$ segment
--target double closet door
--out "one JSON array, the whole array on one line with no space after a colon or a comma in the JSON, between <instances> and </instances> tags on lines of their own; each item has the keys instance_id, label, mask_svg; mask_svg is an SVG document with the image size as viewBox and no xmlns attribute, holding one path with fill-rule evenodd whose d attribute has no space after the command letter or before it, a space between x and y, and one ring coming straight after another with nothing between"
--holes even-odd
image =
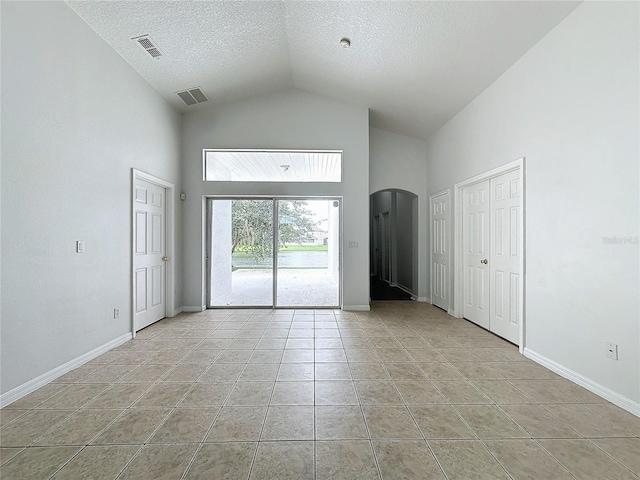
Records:
<instances>
[{"instance_id":1,"label":"double closet door","mask_svg":"<svg viewBox=\"0 0 640 480\"><path fill-rule=\"evenodd\" d=\"M522 195L519 169L518 169L463 188L463 257L464 267L463 290L463 316L467 319L515 344L519 344L520 324L522 320L521 303L521 238L521 209Z\"/></svg>"}]
</instances>

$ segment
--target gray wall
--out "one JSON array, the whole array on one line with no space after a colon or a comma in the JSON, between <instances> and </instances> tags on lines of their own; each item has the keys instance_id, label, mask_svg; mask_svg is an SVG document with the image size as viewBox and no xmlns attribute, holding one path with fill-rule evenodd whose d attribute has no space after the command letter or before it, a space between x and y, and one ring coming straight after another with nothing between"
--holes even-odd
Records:
<instances>
[{"instance_id":1,"label":"gray wall","mask_svg":"<svg viewBox=\"0 0 640 480\"><path fill-rule=\"evenodd\" d=\"M294 90L250 99L249 100L197 111L184 115L182 159L183 186L188 198L184 203L184 234L185 258L184 281L184 305L191 309L201 308L205 303L205 270L203 260L204 232L203 197L207 195L256 195L343 196L343 246L356 241L359 248L343 248L343 303L346 308L369 309L368 246L369 126L367 109L344 104L327 98ZM312 183L300 184L244 182L204 182L202 161L204 148L339 149L343 150L343 183Z\"/></svg>"},{"instance_id":2,"label":"gray wall","mask_svg":"<svg viewBox=\"0 0 640 480\"><path fill-rule=\"evenodd\" d=\"M1 286L1 393L6 392L131 331L131 252L131 167L135 167L179 185L179 115L111 48L103 42L64 2L1 2L2 58L2 141L1 192L2 199ZM76 240L85 241L85 254L75 254ZM120 319L113 319L113 308L120 308ZM178 208L176 222L179 231L181 214ZM181 304L180 291L176 303Z\"/></svg>"},{"instance_id":3,"label":"gray wall","mask_svg":"<svg viewBox=\"0 0 640 480\"><path fill-rule=\"evenodd\" d=\"M622 402L635 402L636 412L640 412L640 357L639 264L638 233L640 229L639 186L640 79L639 8L638 2L585 2L528 52L496 82L433 136L427 149L428 193L433 194L468 178L521 157L526 157L525 195L526 199L526 350L607 389ZM616 362L605 357L605 341L619 344L620 359ZM627 243L607 243L607 237L629 238Z\"/></svg>"}]
</instances>

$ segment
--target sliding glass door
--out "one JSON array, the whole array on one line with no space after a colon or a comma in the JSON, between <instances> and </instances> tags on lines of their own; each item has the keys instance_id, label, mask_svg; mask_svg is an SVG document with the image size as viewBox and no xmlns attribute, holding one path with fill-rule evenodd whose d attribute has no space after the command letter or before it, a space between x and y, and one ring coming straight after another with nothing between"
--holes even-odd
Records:
<instances>
[{"instance_id":1,"label":"sliding glass door","mask_svg":"<svg viewBox=\"0 0 640 480\"><path fill-rule=\"evenodd\" d=\"M209 199L209 218L209 307L271 307L273 303L273 233L274 205L272 199Z\"/></svg>"},{"instance_id":2,"label":"sliding glass door","mask_svg":"<svg viewBox=\"0 0 640 480\"><path fill-rule=\"evenodd\" d=\"M340 201L336 199L299 199L263 198L221 199L213 198L208 200L208 217L207 226L209 307L340 307Z\"/></svg>"},{"instance_id":3,"label":"sliding glass door","mask_svg":"<svg viewBox=\"0 0 640 480\"><path fill-rule=\"evenodd\" d=\"M277 256L277 305L284 307L339 306L339 200L304 200L278 200L278 237L279 246Z\"/></svg>"}]
</instances>

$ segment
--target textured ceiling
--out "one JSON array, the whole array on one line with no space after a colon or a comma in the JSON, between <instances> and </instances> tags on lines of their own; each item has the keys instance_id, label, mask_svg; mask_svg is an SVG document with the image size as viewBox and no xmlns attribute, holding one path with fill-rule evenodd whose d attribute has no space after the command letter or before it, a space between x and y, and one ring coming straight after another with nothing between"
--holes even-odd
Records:
<instances>
[{"instance_id":1,"label":"textured ceiling","mask_svg":"<svg viewBox=\"0 0 640 480\"><path fill-rule=\"evenodd\" d=\"M372 126L420 138L426 138L468 104L576 7L580 2L522 1L423 1L413 2L397 1L377 2L355 1L273 1L153 1L71 1L67 2L91 27L177 109L183 112L266 93L295 88L370 108ZM174 92L200 86L212 101L187 108ZM149 34L165 56L154 60L130 38ZM337 44L343 36L351 38L352 47L346 51Z\"/></svg>"}]
</instances>

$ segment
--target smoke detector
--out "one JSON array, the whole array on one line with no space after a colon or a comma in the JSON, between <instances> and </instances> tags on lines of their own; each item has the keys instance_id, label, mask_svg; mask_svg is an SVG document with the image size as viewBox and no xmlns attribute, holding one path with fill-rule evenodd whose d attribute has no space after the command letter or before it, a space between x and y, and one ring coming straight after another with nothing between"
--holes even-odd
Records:
<instances>
[{"instance_id":1,"label":"smoke detector","mask_svg":"<svg viewBox=\"0 0 640 480\"><path fill-rule=\"evenodd\" d=\"M136 42L153 58L160 58L163 54L152 39L151 39L149 35L142 35L144 36L134 37L131 39Z\"/></svg>"},{"instance_id":2,"label":"smoke detector","mask_svg":"<svg viewBox=\"0 0 640 480\"><path fill-rule=\"evenodd\" d=\"M195 87L182 91L176 93L183 101L188 106L206 102L209 100L200 87Z\"/></svg>"},{"instance_id":3,"label":"smoke detector","mask_svg":"<svg viewBox=\"0 0 640 480\"><path fill-rule=\"evenodd\" d=\"M351 44L351 42L349 38L345 37L340 40L339 44L342 48L346 49L350 48Z\"/></svg>"}]
</instances>

